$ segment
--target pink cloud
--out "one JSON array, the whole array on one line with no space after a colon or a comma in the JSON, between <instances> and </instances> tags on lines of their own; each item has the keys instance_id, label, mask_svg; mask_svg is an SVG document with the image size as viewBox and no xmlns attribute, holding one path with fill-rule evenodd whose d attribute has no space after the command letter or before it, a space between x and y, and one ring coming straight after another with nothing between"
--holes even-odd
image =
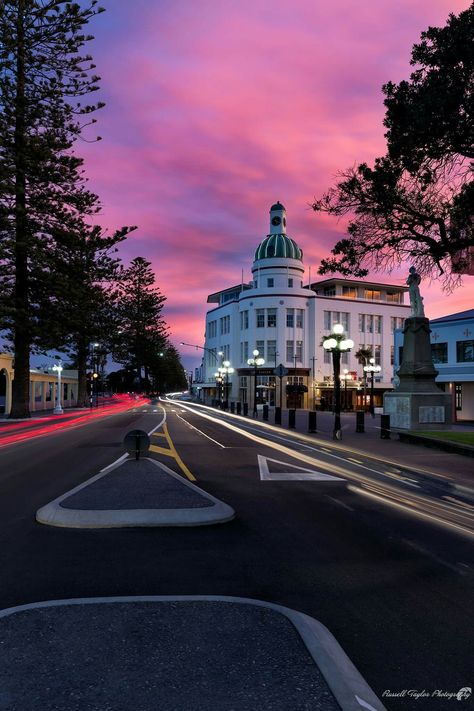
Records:
<instances>
[{"instance_id":1,"label":"pink cloud","mask_svg":"<svg viewBox=\"0 0 474 711\"><path fill-rule=\"evenodd\" d=\"M239 280L242 267L248 280L254 249L267 231L269 205L279 198L288 208L290 234L299 242L315 275L318 262L344 232L344 224L313 214L307 205L333 183L336 172L362 160L369 161L384 152L382 84L389 80L399 81L410 74L409 58L412 45L429 25L444 25L449 12L457 13L469 6L469 0L404 0L355 3L351 0L334 0L330 3L251 0L191 3L187 0L164 0L160 2L115 0L92 28L97 38L92 49L99 71L107 106L98 116L102 143L77 147L85 155L92 188L100 194L105 207L100 221L111 228L124 224L138 224L140 228L121 248L126 261L139 253L152 261L158 281L168 298L169 323L177 342L188 339L189 332L201 343L207 294ZM444 304L434 286L428 299L434 312ZM460 291L450 306L467 304L467 290Z\"/></svg>"}]
</instances>

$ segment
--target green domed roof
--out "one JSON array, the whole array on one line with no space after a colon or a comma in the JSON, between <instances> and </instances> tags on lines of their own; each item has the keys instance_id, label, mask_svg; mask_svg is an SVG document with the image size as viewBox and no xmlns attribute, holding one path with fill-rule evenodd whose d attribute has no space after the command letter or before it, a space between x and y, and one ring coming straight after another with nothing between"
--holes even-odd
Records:
<instances>
[{"instance_id":1,"label":"green domed roof","mask_svg":"<svg viewBox=\"0 0 474 711\"><path fill-rule=\"evenodd\" d=\"M270 212L274 211L285 210L285 208L278 200L277 203L273 204L270 209Z\"/></svg>"},{"instance_id":2,"label":"green domed roof","mask_svg":"<svg viewBox=\"0 0 474 711\"><path fill-rule=\"evenodd\" d=\"M287 258L302 261L303 253L294 240L290 238L285 234L270 234L263 240L257 248L255 254L255 261L262 259L277 258Z\"/></svg>"}]
</instances>

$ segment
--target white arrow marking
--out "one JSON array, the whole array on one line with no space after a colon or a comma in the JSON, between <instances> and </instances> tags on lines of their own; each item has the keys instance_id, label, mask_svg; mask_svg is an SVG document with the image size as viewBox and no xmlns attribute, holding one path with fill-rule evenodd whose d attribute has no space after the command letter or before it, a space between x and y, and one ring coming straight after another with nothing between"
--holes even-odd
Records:
<instances>
[{"instance_id":1,"label":"white arrow marking","mask_svg":"<svg viewBox=\"0 0 474 711\"><path fill-rule=\"evenodd\" d=\"M269 480L280 481L287 481L291 480L296 481L310 480L315 481L343 481L342 478L293 465L273 459L265 457L257 454L260 473L260 477L261 481ZM276 472L272 473L269 471L268 462L272 462L279 465L296 471L290 472Z\"/></svg>"}]
</instances>

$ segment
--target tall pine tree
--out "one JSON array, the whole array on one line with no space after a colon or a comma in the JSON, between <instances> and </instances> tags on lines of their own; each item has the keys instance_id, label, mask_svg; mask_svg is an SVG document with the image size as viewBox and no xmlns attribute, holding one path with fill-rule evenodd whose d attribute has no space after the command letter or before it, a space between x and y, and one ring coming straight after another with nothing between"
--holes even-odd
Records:
<instances>
[{"instance_id":1,"label":"tall pine tree","mask_svg":"<svg viewBox=\"0 0 474 711\"><path fill-rule=\"evenodd\" d=\"M77 3L54 0L3 0L0 6L0 229L1 291L8 299L3 305L3 326L9 327L15 358L15 368L11 417L29 416L29 360L31 348L39 329L48 325L38 323L39 302L47 297L48 286L43 277L44 267L48 265L48 254L55 248L54 233L68 224L71 214L82 209L89 200L81 171L82 160L73 153L73 145L87 121L84 117L100 107L101 103L83 104L83 97L97 90L98 77L93 73L95 67L90 56L82 53L82 48L92 37L84 33L84 28L93 17L102 11L95 0L82 7Z\"/></svg>"},{"instance_id":2,"label":"tall pine tree","mask_svg":"<svg viewBox=\"0 0 474 711\"><path fill-rule=\"evenodd\" d=\"M149 379L150 366L155 362L156 355L166 347L168 334L168 330L161 314L166 298L155 285L155 276L148 261L141 257L136 257L127 269L123 270L118 285L117 297L115 305L116 319L115 341L113 355L115 361L135 370L136 385L141 389L142 378Z\"/></svg>"}]
</instances>

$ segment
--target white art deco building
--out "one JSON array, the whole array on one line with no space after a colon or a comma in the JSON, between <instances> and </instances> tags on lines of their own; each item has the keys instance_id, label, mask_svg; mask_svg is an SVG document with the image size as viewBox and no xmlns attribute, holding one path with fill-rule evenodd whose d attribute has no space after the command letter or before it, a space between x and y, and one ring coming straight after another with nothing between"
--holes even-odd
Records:
<instances>
[{"instance_id":1,"label":"white art deco building","mask_svg":"<svg viewBox=\"0 0 474 711\"><path fill-rule=\"evenodd\" d=\"M375 361L381 368L375 383L375 405L382 405L382 392L392 388L394 330L401 327L411 310L404 302L405 287L360 280L332 278L304 285L305 270L302 250L287 233L287 219L285 207L279 201L270 208L270 232L256 248L252 269L252 281L223 289L210 295L207 302L214 305L206 314L204 354L200 383L196 383L201 399L207 402L223 399L253 405L255 389L258 402L284 406L310 408L316 405L331 406L333 394L333 375L331 353L325 352L321 345L322 337L330 332L335 323L343 324L346 334L355 342L352 351L342 355L341 372L347 377L343 384L343 403L349 408L361 406L364 395L362 384L363 369L355 354L361 349L370 349ZM216 383L216 374L224 362L229 362L232 372ZM256 369L248 364L256 349L265 362ZM273 371L280 363L288 371L281 381Z\"/></svg>"}]
</instances>

